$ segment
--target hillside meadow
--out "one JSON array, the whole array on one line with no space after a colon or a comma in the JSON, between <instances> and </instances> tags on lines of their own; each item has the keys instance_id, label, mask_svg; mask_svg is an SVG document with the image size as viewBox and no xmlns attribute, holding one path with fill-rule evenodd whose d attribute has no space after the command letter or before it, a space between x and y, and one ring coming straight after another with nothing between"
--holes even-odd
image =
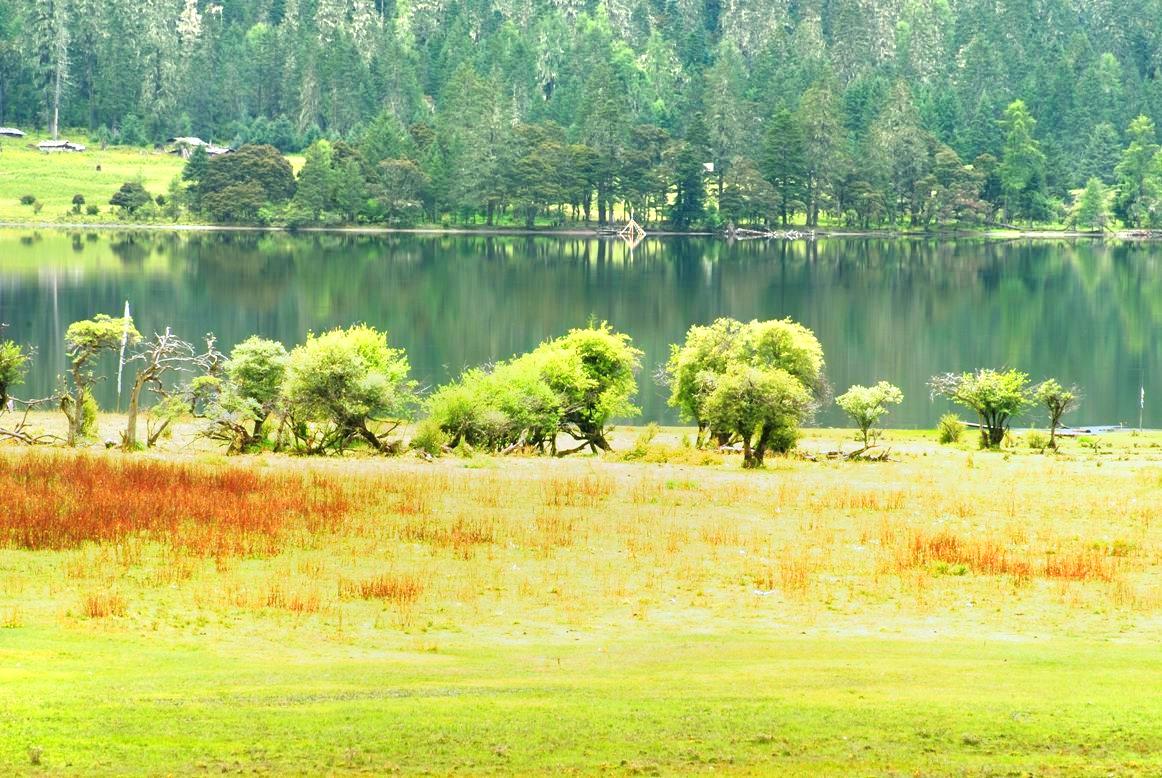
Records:
<instances>
[{"instance_id":1,"label":"hillside meadow","mask_svg":"<svg viewBox=\"0 0 1162 778\"><path fill-rule=\"evenodd\" d=\"M87 144L87 151L44 153L33 147L48 136L32 133L22 139L0 138L0 224L117 224L123 221L108 202L124 182L140 182L151 195L168 195L171 182L181 174L185 163L180 157L160 149L110 145L105 150L82 134L62 133L61 137ZM77 194L83 195L86 205L98 205L99 214L89 214L83 206L78 214L73 212L73 197ZM20 200L28 194L43 204L39 212ZM293 169L298 170L303 162L301 155L287 155Z\"/></svg>"},{"instance_id":2,"label":"hillside meadow","mask_svg":"<svg viewBox=\"0 0 1162 778\"><path fill-rule=\"evenodd\" d=\"M491 456L304 459L273 455L226 458L179 435L164 451L127 456L116 452L0 447L0 765L32 773L368 772L637 773L1012 775L1153 774L1162 769L1162 707L1158 703L1162 625L1162 435L1124 433L1067 442L1061 455L1041 454L1021 445L996 453L936 444L932 432L888 432L892 462L829 461L826 451L855 446L846 430L809 430L802 449L817 458L773 458L762 472L742 472L736 457L691 451L680 443L688 431L668 428L646 444L629 428L615 435L613 455L560 459Z\"/></svg>"}]
</instances>

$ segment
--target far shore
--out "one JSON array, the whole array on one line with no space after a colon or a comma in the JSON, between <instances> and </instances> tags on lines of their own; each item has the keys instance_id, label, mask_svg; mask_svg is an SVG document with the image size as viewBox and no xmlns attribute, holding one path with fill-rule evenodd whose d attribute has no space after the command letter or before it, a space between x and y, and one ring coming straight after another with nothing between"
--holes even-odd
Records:
<instances>
[{"instance_id":1,"label":"far shore","mask_svg":"<svg viewBox=\"0 0 1162 778\"><path fill-rule=\"evenodd\" d=\"M575 227L533 229L500 227L430 227L399 228L371 226L301 227L242 225L130 223L124 222L37 222L0 221L0 230L69 230L191 232L241 232L302 234L315 233L370 235L443 235L465 236L476 235L510 237L566 237L597 238L618 236L595 228ZM1053 229L1000 229L980 231L950 229L946 230L914 231L831 229L808 230L800 226L791 226L785 230L796 234L790 237L753 237L746 240L802 240L836 238L928 239L954 240L967 239L1011 240L1016 239L1072 239L1150 241L1162 240L1162 231L1123 230L1100 232ZM647 232L647 237L725 237L721 233L709 231L687 231L656 230Z\"/></svg>"}]
</instances>

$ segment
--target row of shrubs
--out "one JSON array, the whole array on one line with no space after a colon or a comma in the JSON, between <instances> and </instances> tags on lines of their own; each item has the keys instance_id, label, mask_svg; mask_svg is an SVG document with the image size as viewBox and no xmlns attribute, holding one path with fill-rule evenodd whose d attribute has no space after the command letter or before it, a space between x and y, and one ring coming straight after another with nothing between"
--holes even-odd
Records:
<instances>
[{"instance_id":1,"label":"row of shrubs","mask_svg":"<svg viewBox=\"0 0 1162 778\"><path fill-rule=\"evenodd\" d=\"M201 420L201 435L223 443L231 453L271 449L317 454L341 452L358 445L386 454L403 450L397 432L403 423L421 417L409 445L434 456L456 448L504 452L526 450L559 455L585 450L610 451L608 433L613 419L633 417L642 354L627 335L593 322L510 359L465 371L459 378L425 395L411 377L406 352L389 344L386 334L364 324L312 335L289 351L279 342L253 336L222 355L211 336L198 348L166 331L144 339L129 319L100 315L69 325L65 339L71 366L53 397L26 401L13 398L10 391L24 379L32 353L10 341L0 342L0 410L51 404L60 407L69 421L68 445L77 444L92 428L92 394L99 355L128 348L130 374L128 425L120 444L129 449L152 445L171 430L173 421L189 414ZM738 447L747 467L760 467L767 452L786 453L796 446L800 428L829 397L822 346L810 329L789 319L743 322L725 318L690 328L683 343L672 345L669 359L656 377L670 389L670 404L697 427L696 447ZM1062 416L1077 405L1077 394L1051 379L1034 387L1023 372L984 370L933 377L932 390L972 410L981 420L982 446L999 446L1011 419L1037 401L1050 411L1050 447ZM882 380L871 386L853 386L835 400L858 428L865 449L876 443L876 425L904 396L898 388ZM943 439L957 440L964 426L945 418L941 425ZM150 395L145 437L138 435L138 412Z\"/></svg>"}]
</instances>

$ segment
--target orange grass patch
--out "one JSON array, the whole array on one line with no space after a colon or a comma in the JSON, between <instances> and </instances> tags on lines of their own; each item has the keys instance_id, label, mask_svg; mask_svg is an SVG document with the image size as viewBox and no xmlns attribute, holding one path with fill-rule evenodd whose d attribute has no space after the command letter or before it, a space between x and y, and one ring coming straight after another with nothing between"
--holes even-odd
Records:
<instances>
[{"instance_id":1,"label":"orange grass patch","mask_svg":"<svg viewBox=\"0 0 1162 778\"><path fill-rule=\"evenodd\" d=\"M310 531L332 528L348 513L349 501L340 489L327 480L295 474L262 474L239 467L220 467L56 454L47 456L0 457L0 546L37 550L75 548L86 542L121 542L142 535L196 555L206 556L274 554L281 548L289 528L303 526Z\"/></svg>"}]
</instances>

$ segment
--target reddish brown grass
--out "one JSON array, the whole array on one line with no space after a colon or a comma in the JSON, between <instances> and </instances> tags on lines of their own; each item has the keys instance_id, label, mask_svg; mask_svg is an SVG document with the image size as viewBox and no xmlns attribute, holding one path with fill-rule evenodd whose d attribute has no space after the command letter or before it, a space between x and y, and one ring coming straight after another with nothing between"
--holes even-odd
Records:
<instances>
[{"instance_id":1,"label":"reddish brown grass","mask_svg":"<svg viewBox=\"0 0 1162 778\"><path fill-rule=\"evenodd\" d=\"M424 585L421 579L413 575L382 574L374 577L358 581L345 579L339 579L339 595L344 598L369 600L379 599L399 607L410 607L417 601L424 591Z\"/></svg>"},{"instance_id":2,"label":"reddish brown grass","mask_svg":"<svg viewBox=\"0 0 1162 778\"><path fill-rule=\"evenodd\" d=\"M147 537L199 556L270 555L281 549L288 529L298 525L312 532L334 528L349 511L349 500L332 481L292 474L262 474L239 467L218 467L56 454L45 456L0 457L0 494L5 508L0 512L0 546L34 550L75 548L86 542L114 543L127 552L136 550L135 538Z\"/></svg>"},{"instance_id":3,"label":"reddish brown grass","mask_svg":"<svg viewBox=\"0 0 1162 778\"><path fill-rule=\"evenodd\" d=\"M1117 571L1116 561L1092 549L1067 550L1046 554L1040 559L1034 558L993 538L964 538L946 530L930 533L915 529L904 544L896 549L897 566L902 569L927 566L932 563L962 564L977 573L988 575L1011 575L1019 579L1027 579L1034 576L1062 580L1087 581L1091 580L1110 581L1116 577Z\"/></svg>"},{"instance_id":4,"label":"reddish brown grass","mask_svg":"<svg viewBox=\"0 0 1162 778\"><path fill-rule=\"evenodd\" d=\"M81 603L82 611L85 616L92 619L103 618L111 616L124 616L127 612L127 604L124 598L115 592L90 592L83 595Z\"/></svg>"}]
</instances>

